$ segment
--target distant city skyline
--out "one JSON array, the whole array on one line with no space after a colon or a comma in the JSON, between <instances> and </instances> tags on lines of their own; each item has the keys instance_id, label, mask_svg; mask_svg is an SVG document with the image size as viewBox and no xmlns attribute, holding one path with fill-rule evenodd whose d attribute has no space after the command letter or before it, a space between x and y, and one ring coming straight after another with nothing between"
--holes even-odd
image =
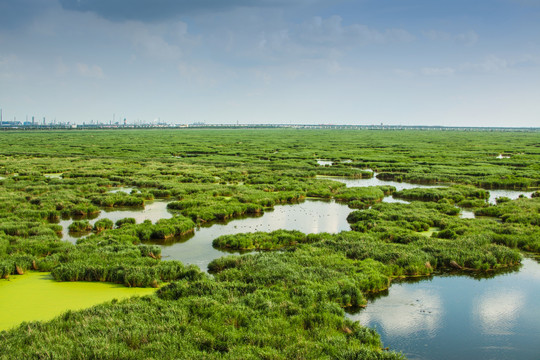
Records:
<instances>
[{"instance_id":1,"label":"distant city skyline","mask_svg":"<svg viewBox=\"0 0 540 360\"><path fill-rule=\"evenodd\" d=\"M481 127L540 127L540 0L534 0L384 0L259 0L201 1L169 0L0 0L0 105L3 121L53 120L59 123L126 122L181 124L314 124L462 126Z\"/></svg>"}]
</instances>

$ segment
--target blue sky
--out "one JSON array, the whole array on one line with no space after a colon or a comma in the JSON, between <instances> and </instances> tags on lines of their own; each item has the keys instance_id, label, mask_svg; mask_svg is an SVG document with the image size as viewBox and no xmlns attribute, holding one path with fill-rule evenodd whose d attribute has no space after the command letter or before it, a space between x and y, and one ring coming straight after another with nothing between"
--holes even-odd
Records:
<instances>
[{"instance_id":1,"label":"blue sky","mask_svg":"<svg viewBox=\"0 0 540 360\"><path fill-rule=\"evenodd\" d=\"M540 126L540 0L356 0L230 0L0 0L0 105L5 120L32 118L77 123L125 119L129 122L159 120L171 123L254 123L439 125L452 126Z\"/></svg>"}]
</instances>

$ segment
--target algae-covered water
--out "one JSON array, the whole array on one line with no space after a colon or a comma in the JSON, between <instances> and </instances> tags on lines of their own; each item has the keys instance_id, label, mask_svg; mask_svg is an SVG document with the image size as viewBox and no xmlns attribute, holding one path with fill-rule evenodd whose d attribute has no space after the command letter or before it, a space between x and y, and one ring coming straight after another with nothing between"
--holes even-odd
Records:
<instances>
[{"instance_id":1,"label":"algae-covered water","mask_svg":"<svg viewBox=\"0 0 540 360\"><path fill-rule=\"evenodd\" d=\"M129 288L122 285L107 283L81 282L55 282L49 273L30 272L23 275L11 276L8 280L4 279L0 280L0 330L5 330L16 326L25 321L44 321L49 320L69 310L78 310L90 307L94 305L115 299L122 299L134 296L140 296L155 293L155 288Z\"/></svg>"}]
</instances>

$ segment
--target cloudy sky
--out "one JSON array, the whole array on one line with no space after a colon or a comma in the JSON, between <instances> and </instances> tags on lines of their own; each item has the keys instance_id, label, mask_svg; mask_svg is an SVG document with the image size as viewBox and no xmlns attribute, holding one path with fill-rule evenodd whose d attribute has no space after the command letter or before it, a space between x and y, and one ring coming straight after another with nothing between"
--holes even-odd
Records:
<instances>
[{"instance_id":1,"label":"cloudy sky","mask_svg":"<svg viewBox=\"0 0 540 360\"><path fill-rule=\"evenodd\" d=\"M0 103L4 120L32 118L77 123L126 119L128 123L159 120L170 123L233 123L370 124L470 126L540 126L540 0L175 0L0 0Z\"/></svg>"}]
</instances>

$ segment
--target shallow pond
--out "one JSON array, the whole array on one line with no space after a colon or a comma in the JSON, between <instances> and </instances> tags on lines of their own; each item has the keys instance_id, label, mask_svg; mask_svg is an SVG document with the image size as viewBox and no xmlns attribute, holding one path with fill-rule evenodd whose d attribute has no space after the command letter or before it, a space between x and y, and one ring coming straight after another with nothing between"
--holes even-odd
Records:
<instances>
[{"instance_id":1,"label":"shallow pond","mask_svg":"<svg viewBox=\"0 0 540 360\"><path fill-rule=\"evenodd\" d=\"M369 301L368 306L357 314L347 316L366 326L376 329L381 336L384 346L389 346L393 350L401 350L410 359L538 359L540 355L540 302L540 263L531 259L524 259L522 269L488 279L475 279L463 276L437 276L419 281L394 283L386 294Z\"/></svg>"},{"instance_id":2,"label":"shallow pond","mask_svg":"<svg viewBox=\"0 0 540 360\"><path fill-rule=\"evenodd\" d=\"M42 175L45 176L43 177L54 179L62 179L62 177L63 173L47 173Z\"/></svg>"},{"instance_id":3,"label":"shallow pond","mask_svg":"<svg viewBox=\"0 0 540 360\"><path fill-rule=\"evenodd\" d=\"M318 165L321 166L331 166L333 165L333 161L318 159L316 160Z\"/></svg>"},{"instance_id":4,"label":"shallow pond","mask_svg":"<svg viewBox=\"0 0 540 360\"><path fill-rule=\"evenodd\" d=\"M138 295L147 295L152 293L156 290L152 288L129 288L122 285L106 283L76 282L58 282L52 279L49 273L30 272L24 275L12 276L8 280L0 279L0 331L13 327L25 321L49 320L69 310L77 310L87 308L100 303L114 299L122 299Z\"/></svg>"},{"instance_id":5,"label":"shallow pond","mask_svg":"<svg viewBox=\"0 0 540 360\"><path fill-rule=\"evenodd\" d=\"M324 178L337 181L343 183L348 187L357 187L378 186L389 185L395 187L397 191L406 189L419 188L444 187L446 185L430 185L414 184L410 183L393 181L385 180L381 180L376 177L377 173L375 171L372 178L360 179L356 179L343 177L325 176L317 176L320 178Z\"/></svg>"},{"instance_id":6,"label":"shallow pond","mask_svg":"<svg viewBox=\"0 0 540 360\"><path fill-rule=\"evenodd\" d=\"M117 187L108 191L108 193L116 193L123 192L129 194L134 190L136 190L135 188L129 187Z\"/></svg>"},{"instance_id":7,"label":"shallow pond","mask_svg":"<svg viewBox=\"0 0 540 360\"><path fill-rule=\"evenodd\" d=\"M222 235L261 231L268 232L281 229L290 230L297 230L308 234L325 232L332 233L351 230L346 218L352 210L348 206L331 201L313 200L307 200L301 203L275 206L274 211L267 211L261 216L232 220L225 224L215 223L208 227L202 227L196 230L194 234L180 239L176 242L168 244L162 244L162 258L179 260L187 264L195 264L206 272L209 261L228 254L212 248L212 240Z\"/></svg>"},{"instance_id":8,"label":"shallow pond","mask_svg":"<svg viewBox=\"0 0 540 360\"><path fill-rule=\"evenodd\" d=\"M383 198L382 202L391 203L397 203L410 204L410 201L402 200L404 199L395 198L392 196L387 196Z\"/></svg>"},{"instance_id":9,"label":"shallow pond","mask_svg":"<svg viewBox=\"0 0 540 360\"><path fill-rule=\"evenodd\" d=\"M513 200L514 200L518 198L522 195L528 198L530 198L534 191L530 191L510 190L488 190L490 194L490 199L489 197L488 202L491 204L496 204L496 199L500 197L507 197Z\"/></svg>"},{"instance_id":10,"label":"shallow pond","mask_svg":"<svg viewBox=\"0 0 540 360\"><path fill-rule=\"evenodd\" d=\"M92 218L87 220L93 225L97 221L104 218L111 219L114 223L118 220L129 217L135 218L137 223L140 223L146 220L150 220L154 223L158 220L164 218L170 218L173 216L167 209L167 203L169 202L156 200L156 201L146 203L144 208L124 207L104 208L97 217ZM62 226L62 239L75 243L80 238L89 234L87 233L70 233L68 229L69 225L73 222L73 219L62 219L57 223Z\"/></svg>"},{"instance_id":11,"label":"shallow pond","mask_svg":"<svg viewBox=\"0 0 540 360\"><path fill-rule=\"evenodd\" d=\"M319 176L321 178L325 178L337 181L343 183L348 187L358 187L373 186L390 185L396 187L397 192L406 189L439 187L445 187L445 185L426 185L392 181L381 180L376 178L376 173L374 173L374 177L367 179L355 179L340 177ZM518 198L522 195L528 198L530 198L534 191L508 190L488 190L490 194L488 201L491 204L496 204L496 199L500 197L507 197L514 200ZM389 202L397 202L408 203L408 202L388 196L382 201ZM463 217L469 216L468 214Z\"/></svg>"},{"instance_id":12,"label":"shallow pond","mask_svg":"<svg viewBox=\"0 0 540 360\"><path fill-rule=\"evenodd\" d=\"M461 212L460 213L460 217L466 219L472 219L476 218L475 213L469 210L465 210L461 208L460 207Z\"/></svg>"}]
</instances>

